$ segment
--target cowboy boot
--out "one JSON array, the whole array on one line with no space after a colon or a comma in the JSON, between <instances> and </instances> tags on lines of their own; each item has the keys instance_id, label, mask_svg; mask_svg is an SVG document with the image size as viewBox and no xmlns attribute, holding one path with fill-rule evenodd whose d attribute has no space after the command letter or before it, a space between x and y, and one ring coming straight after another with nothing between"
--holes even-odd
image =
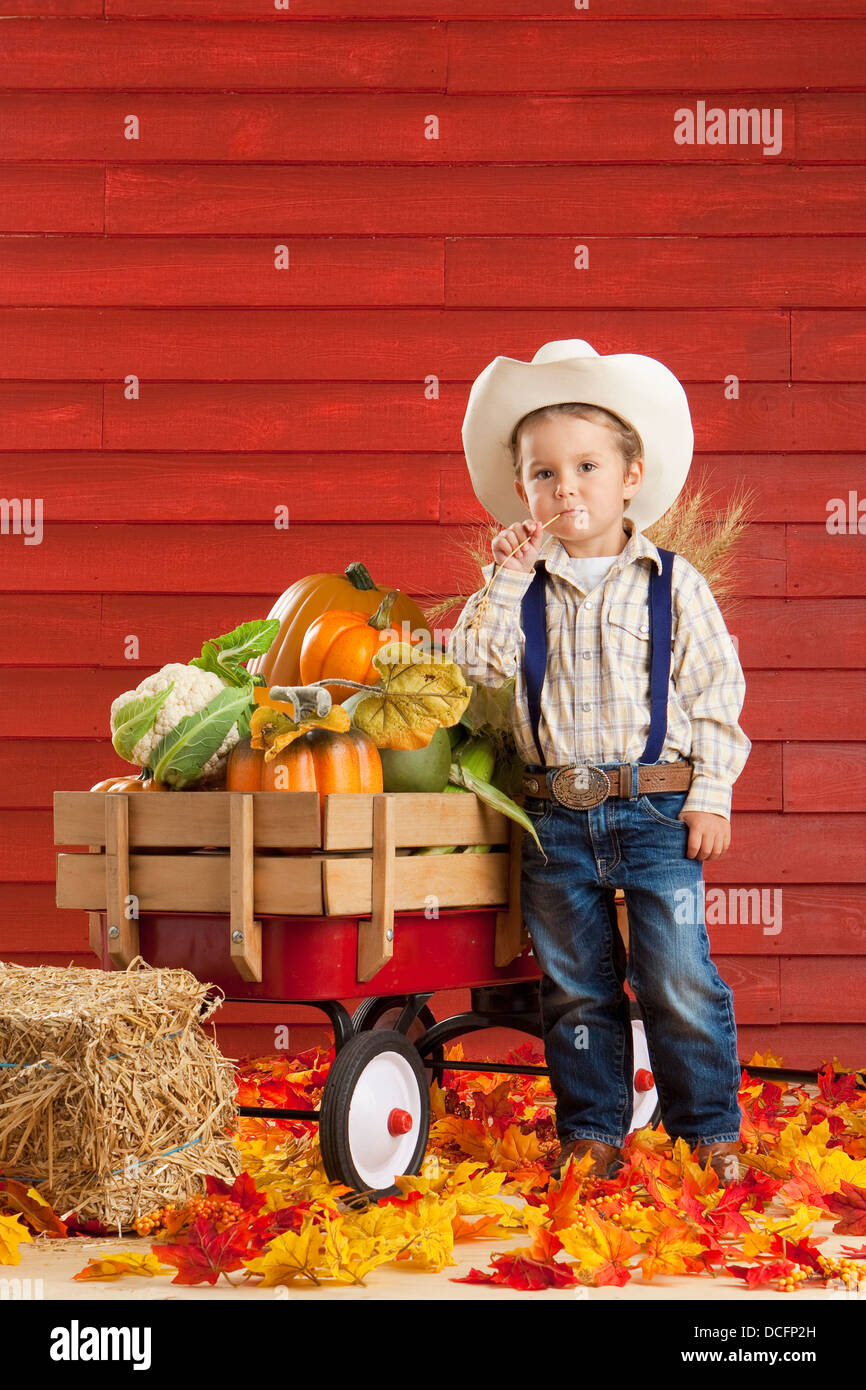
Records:
<instances>
[{"instance_id":1,"label":"cowboy boot","mask_svg":"<svg viewBox=\"0 0 866 1390\"><path fill-rule=\"evenodd\" d=\"M695 1161L703 1168L709 1158L709 1165L717 1175L720 1185L724 1187L740 1179L740 1165L737 1157L741 1152L740 1140L728 1142L717 1142L698 1145L695 1151Z\"/></svg>"},{"instance_id":2,"label":"cowboy boot","mask_svg":"<svg viewBox=\"0 0 866 1390\"><path fill-rule=\"evenodd\" d=\"M619 1147L611 1145L599 1140L586 1138L575 1138L562 1144L554 1166L551 1171L551 1177L558 1182L569 1157L579 1160L589 1150L593 1156L593 1162L588 1172L588 1176L604 1179L613 1176L622 1165L623 1159L623 1150Z\"/></svg>"}]
</instances>

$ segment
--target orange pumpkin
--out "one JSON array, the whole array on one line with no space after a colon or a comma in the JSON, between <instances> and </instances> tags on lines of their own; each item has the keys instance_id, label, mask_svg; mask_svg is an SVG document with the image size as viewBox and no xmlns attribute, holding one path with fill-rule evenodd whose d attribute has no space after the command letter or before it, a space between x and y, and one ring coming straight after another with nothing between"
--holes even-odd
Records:
<instances>
[{"instance_id":1,"label":"orange pumpkin","mask_svg":"<svg viewBox=\"0 0 866 1390\"><path fill-rule=\"evenodd\" d=\"M96 792L165 792L170 790L169 785L156 781L152 776L146 780L140 775L124 775L108 778L95 784L90 790Z\"/></svg>"},{"instance_id":2,"label":"orange pumpkin","mask_svg":"<svg viewBox=\"0 0 866 1390\"><path fill-rule=\"evenodd\" d=\"M313 728L295 738L271 761L265 762L265 750L253 748L249 736L241 740L230 750L226 765L226 789L230 791L317 791L320 798L320 811L324 813L324 797L330 793L374 793L383 791L382 765L377 747L371 738L361 730L351 727L344 731Z\"/></svg>"},{"instance_id":3,"label":"orange pumpkin","mask_svg":"<svg viewBox=\"0 0 866 1390\"><path fill-rule=\"evenodd\" d=\"M362 613L334 608L316 618L304 635L299 660L301 681L307 686L328 677L344 677L348 680L373 685L381 681L381 674L373 664L372 658L379 649L395 637L389 616L398 592L391 590L374 614L369 619ZM355 693L351 685L330 684L326 687L334 703L340 703ZM423 634L415 632L409 637L413 644L423 640Z\"/></svg>"},{"instance_id":4,"label":"orange pumpkin","mask_svg":"<svg viewBox=\"0 0 866 1390\"><path fill-rule=\"evenodd\" d=\"M247 663L248 673L261 675L267 687L274 685L293 686L304 683L300 666L301 648L307 631L317 618L335 609L363 615L365 620L374 614L394 586L376 586L362 561L347 565L344 575L321 573L310 575L296 581L277 599L268 616L280 620L280 628L268 651ZM424 632L433 637L421 609L404 593L395 589L396 597L391 606L389 623L385 623L403 636L402 623L407 622L410 640L423 640ZM341 702L337 687L329 686L334 703Z\"/></svg>"}]
</instances>

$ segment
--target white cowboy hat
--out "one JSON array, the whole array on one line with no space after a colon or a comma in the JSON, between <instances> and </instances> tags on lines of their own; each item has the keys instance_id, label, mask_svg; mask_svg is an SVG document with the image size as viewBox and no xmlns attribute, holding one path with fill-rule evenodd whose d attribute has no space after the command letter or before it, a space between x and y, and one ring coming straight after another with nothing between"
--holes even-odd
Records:
<instances>
[{"instance_id":1,"label":"white cowboy hat","mask_svg":"<svg viewBox=\"0 0 866 1390\"><path fill-rule=\"evenodd\" d=\"M652 525L668 508L681 491L691 464L694 436L686 392L676 376L655 358L631 353L600 355L586 341L576 339L550 341L538 349L530 363L498 355L472 383L462 429L463 445L474 491L485 509L505 527L532 517L516 493L509 443L514 426L523 416L541 406L580 401L605 408L633 427L643 443L644 480L637 494L626 501L624 511L640 530Z\"/></svg>"}]
</instances>

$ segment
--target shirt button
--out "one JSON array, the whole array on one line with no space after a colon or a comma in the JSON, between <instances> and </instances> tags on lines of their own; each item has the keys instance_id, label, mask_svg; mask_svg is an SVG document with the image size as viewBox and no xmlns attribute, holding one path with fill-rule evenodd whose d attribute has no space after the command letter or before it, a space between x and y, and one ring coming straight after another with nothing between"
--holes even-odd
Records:
<instances>
[{"instance_id":1,"label":"shirt button","mask_svg":"<svg viewBox=\"0 0 866 1390\"><path fill-rule=\"evenodd\" d=\"M583 655L583 659L590 659L591 655L591 651L584 651L582 655Z\"/></svg>"},{"instance_id":2,"label":"shirt button","mask_svg":"<svg viewBox=\"0 0 866 1390\"><path fill-rule=\"evenodd\" d=\"M640 627L640 632L644 632L648 631L648 625L646 624L641 624Z\"/></svg>"},{"instance_id":3,"label":"shirt button","mask_svg":"<svg viewBox=\"0 0 866 1390\"><path fill-rule=\"evenodd\" d=\"M592 708L591 707L590 703L584 703L583 705L583 709L584 711L588 711Z\"/></svg>"},{"instance_id":4,"label":"shirt button","mask_svg":"<svg viewBox=\"0 0 866 1390\"><path fill-rule=\"evenodd\" d=\"M585 609L590 609L594 606L593 605L591 601L587 601L584 605Z\"/></svg>"}]
</instances>

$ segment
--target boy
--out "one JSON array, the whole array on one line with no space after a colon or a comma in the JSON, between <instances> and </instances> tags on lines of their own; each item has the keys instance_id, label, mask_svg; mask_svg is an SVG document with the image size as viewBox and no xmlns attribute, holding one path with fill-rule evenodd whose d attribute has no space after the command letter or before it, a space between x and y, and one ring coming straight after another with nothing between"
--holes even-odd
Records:
<instances>
[{"instance_id":1,"label":"boy","mask_svg":"<svg viewBox=\"0 0 866 1390\"><path fill-rule=\"evenodd\" d=\"M468 679L496 688L516 676L512 716L516 745L526 764L524 809L532 818L545 854L524 834L521 887L523 915L542 974L540 997L546 1058L554 1093L560 1149L557 1178L571 1155L593 1154L593 1173L606 1177L617 1170L632 1116L633 1048L625 975L640 1004L666 1133L686 1140L701 1165L709 1160L723 1184L738 1177L740 1072L731 991L712 964L703 913L702 860L721 857L730 844L731 789L752 747L738 723L746 683L731 639L706 581L682 556L661 552L641 533L675 501L689 468L693 438L686 394L674 375L654 359L628 354L601 357L581 339L545 344L529 363L498 357L472 386L463 432L467 461L478 498L505 528L493 541L494 563L483 570L491 585L470 598L450 636L449 651ZM612 902L615 888L624 888L629 921L628 963Z\"/></svg>"}]
</instances>

